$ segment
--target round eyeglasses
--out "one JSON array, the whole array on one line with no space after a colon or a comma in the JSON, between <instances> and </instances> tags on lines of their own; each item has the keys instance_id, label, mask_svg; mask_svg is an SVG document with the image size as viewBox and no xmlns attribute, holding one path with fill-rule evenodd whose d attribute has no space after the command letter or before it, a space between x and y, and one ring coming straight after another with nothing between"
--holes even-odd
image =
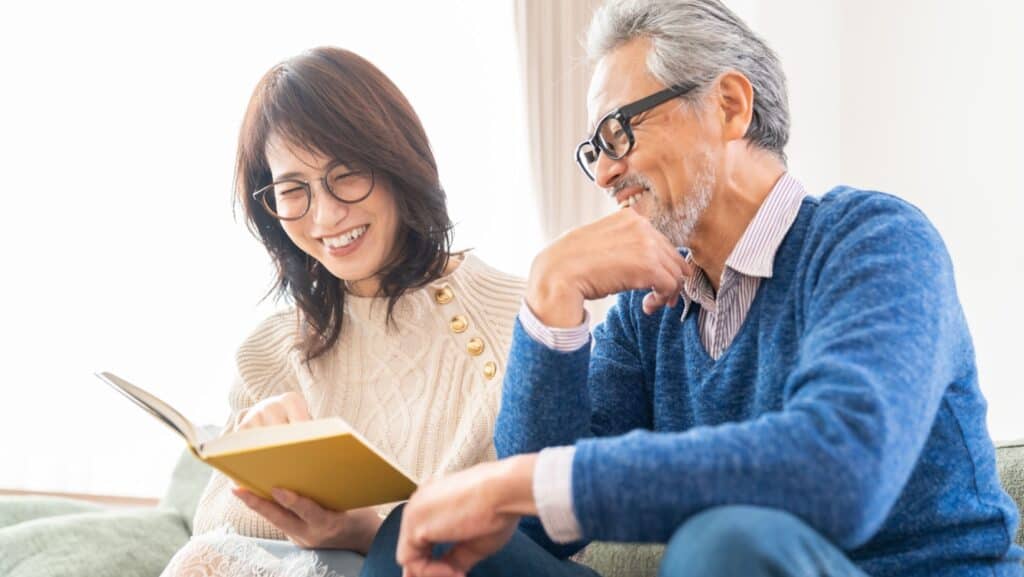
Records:
<instances>
[{"instance_id":1,"label":"round eyeglasses","mask_svg":"<svg viewBox=\"0 0 1024 577\"><path fill-rule=\"evenodd\" d=\"M311 206L313 195L310 182L295 178L283 178L259 189L252 193L252 197L258 201L269 214L281 220L291 221L300 219L307 214ZM346 204L355 204L365 200L373 191L376 183L373 170L355 170L337 162L330 167L320 179L323 190L327 191L334 199Z\"/></svg>"},{"instance_id":2,"label":"round eyeglasses","mask_svg":"<svg viewBox=\"0 0 1024 577\"><path fill-rule=\"evenodd\" d=\"M580 143L576 149L576 161L583 173L592 181L596 180L595 165L599 155L603 153L613 160L619 160L630 153L636 143L631 124L633 118L667 101L692 91L697 85L692 82L673 86L611 111L599 121L592 137Z\"/></svg>"}]
</instances>

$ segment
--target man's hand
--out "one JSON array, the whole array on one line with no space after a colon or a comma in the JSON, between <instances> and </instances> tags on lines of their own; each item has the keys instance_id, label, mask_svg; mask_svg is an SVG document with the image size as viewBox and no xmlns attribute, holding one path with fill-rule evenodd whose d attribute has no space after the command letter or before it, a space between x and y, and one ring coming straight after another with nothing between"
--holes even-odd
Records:
<instances>
[{"instance_id":1,"label":"man's hand","mask_svg":"<svg viewBox=\"0 0 1024 577\"><path fill-rule=\"evenodd\" d=\"M476 563L496 552L510 540L522 515L536 515L536 507L531 491L536 455L530 454L479 465L422 486L415 493L404 509L397 550L397 562L404 567L404 577L464 577ZM440 559L433 559L432 552L434 545L453 542L452 548Z\"/></svg>"},{"instance_id":2,"label":"man's hand","mask_svg":"<svg viewBox=\"0 0 1024 577\"><path fill-rule=\"evenodd\" d=\"M245 489L236 487L232 491L243 503L285 533L289 540L303 548L331 548L348 549L366 555L375 536L383 521L372 508L357 509L345 512L338 512L323 508L315 502L290 491L279 489L273 489L273 501L264 499Z\"/></svg>"},{"instance_id":3,"label":"man's hand","mask_svg":"<svg viewBox=\"0 0 1024 577\"><path fill-rule=\"evenodd\" d=\"M693 269L666 237L656 230L646 218L628 207L596 221L565 233L536 257L531 268L526 298L527 304L540 321L549 326L564 328L577 326L583 321L583 302L629 290L650 288L654 291L645 297L643 305L645 313L652 314L664 306L674 306L678 300L684 277L693 275Z\"/></svg>"}]
</instances>

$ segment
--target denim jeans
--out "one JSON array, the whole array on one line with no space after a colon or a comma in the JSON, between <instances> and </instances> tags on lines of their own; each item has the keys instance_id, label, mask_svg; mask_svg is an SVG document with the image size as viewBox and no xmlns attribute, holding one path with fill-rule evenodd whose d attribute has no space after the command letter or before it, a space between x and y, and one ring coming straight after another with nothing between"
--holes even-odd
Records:
<instances>
[{"instance_id":1,"label":"denim jeans","mask_svg":"<svg viewBox=\"0 0 1024 577\"><path fill-rule=\"evenodd\" d=\"M537 577L551 576L566 577L599 577L597 573L586 567L568 560L563 560L556 558L522 533L517 532L505 546L493 555L481 561L469 573L468 577L496 576ZM364 563L361 577L401 577L402 571L395 559L399 529L404 505L393 511L379 530ZM439 555L445 548L440 546L435 548L435 555Z\"/></svg>"},{"instance_id":2,"label":"denim jeans","mask_svg":"<svg viewBox=\"0 0 1024 577\"><path fill-rule=\"evenodd\" d=\"M363 557L359 554L352 551L336 549L310 549L316 557L318 562L336 574L348 577L355 577L359 572L363 564ZM281 559L305 550L287 541L283 541L263 539L253 539L257 544L269 553Z\"/></svg>"},{"instance_id":3,"label":"denim jeans","mask_svg":"<svg viewBox=\"0 0 1024 577\"><path fill-rule=\"evenodd\" d=\"M666 546L658 577L721 576L780 577L867 577L841 550L795 516L779 510L748 506L724 506L707 510L688 519L674 534Z\"/></svg>"},{"instance_id":4,"label":"denim jeans","mask_svg":"<svg viewBox=\"0 0 1024 577\"><path fill-rule=\"evenodd\" d=\"M836 547L796 517L778 510L744 506L725 506L707 510L690 518L677 530L668 543L661 562L659 577L867 577ZM516 533L505 547L473 568L468 577L596 577L597 573L585 566L555 557L521 533ZM402 509L398 508L384 523L374 542L363 566L362 577L400 577L401 570L394 560Z\"/></svg>"}]
</instances>

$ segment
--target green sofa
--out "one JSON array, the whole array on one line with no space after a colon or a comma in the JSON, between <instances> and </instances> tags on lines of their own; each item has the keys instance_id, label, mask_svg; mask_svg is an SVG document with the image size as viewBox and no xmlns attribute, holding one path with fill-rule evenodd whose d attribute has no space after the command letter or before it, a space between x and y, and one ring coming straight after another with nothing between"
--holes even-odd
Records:
<instances>
[{"instance_id":1,"label":"green sofa","mask_svg":"<svg viewBox=\"0 0 1024 577\"><path fill-rule=\"evenodd\" d=\"M0 497L0 575L8 577L156 577L173 554L189 537L196 503L209 475L208 468L186 453L177 463L168 492L155 508L114 508L73 500L48 497ZM594 568L605 577L652 577L656 574L662 546L626 544L593 543L577 556L578 560ZM1000 478L1020 510L1024 504L1024 440L999 444L997 455ZM1018 528L1016 543L1024 544L1024 531Z\"/></svg>"}]
</instances>

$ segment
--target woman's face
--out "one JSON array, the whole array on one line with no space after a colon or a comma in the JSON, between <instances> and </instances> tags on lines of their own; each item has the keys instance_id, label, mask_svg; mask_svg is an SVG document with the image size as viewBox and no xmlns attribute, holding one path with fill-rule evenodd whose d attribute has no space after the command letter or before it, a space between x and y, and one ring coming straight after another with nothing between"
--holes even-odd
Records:
<instances>
[{"instance_id":1,"label":"woman's face","mask_svg":"<svg viewBox=\"0 0 1024 577\"><path fill-rule=\"evenodd\" d=\"M399 222L396 203L388 183L378 175L375 179L372 192L366 199L354 204L343 203L323 189L323 175L336 164L332 158L303 150L274 135L267 142L266 156L274 182L289 178L308 182L312 191L312 203L307 213L297 220L280 222L288 237L303 251L315 259L331 273L346 282L348 292L361 296L374 296L379 288L377 274L390 259L395 245ZM331 185L338 191L341 186L369 188L369 179L347 179Z\"/></svg>"}]
</instances>

